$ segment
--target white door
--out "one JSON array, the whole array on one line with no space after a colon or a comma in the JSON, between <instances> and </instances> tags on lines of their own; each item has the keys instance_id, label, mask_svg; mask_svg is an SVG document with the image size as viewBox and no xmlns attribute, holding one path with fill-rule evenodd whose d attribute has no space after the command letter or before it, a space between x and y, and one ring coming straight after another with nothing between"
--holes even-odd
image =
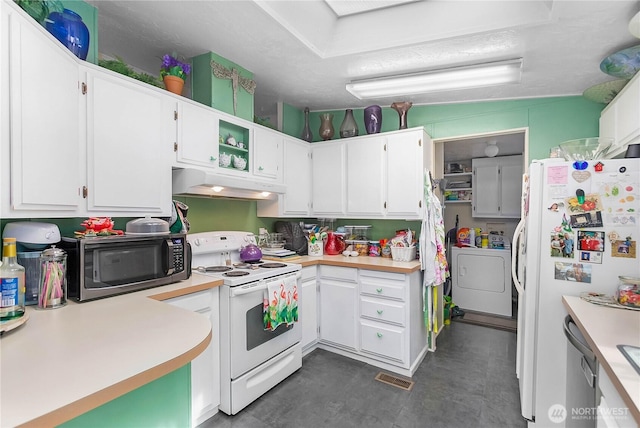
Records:
<instances>
[{"instance_id":1,"label":"white door","mask_svg":"<svg viewBox=\"0 0 640 428\"><path fill-rule=\"evenodd\" d=\"M330 215L336 215L344 213L345 173L345 155L344 144L340 142L332 142L328 143L315 143L311 145L312 149L312 178L313 212L317 216Z\"/></svg>"},{"instance_id":2,"label":"white door","mask_svg":"<svg viewBox=\"0 0 640 428\"><path fill-rule=\"evenodd\" d=\"M415 217L420 216L423 187L423 153L424 147L423 132L417 133L404 133L389 135L386 142L387 158L387 200L386 211L388 216L406 216Z\"/></svg>"},{"instance_id":3,"label":"white door","mask_svg":"<svg viewBox=\"0 0 640 428\"><path fill-rule=\"evenodd\" d=\"M350 141L345 145L346 153L346 178L347 214L351 216L366 215L384 215L386 161L385 152L385 138L380 136Z\"/></svg>"},{"instance_id":4,"label":"white door","mask_svg":"<svg viewBox=\"0 0 640 428\"><path fill-rule=\"evenodd\" d=\"M320 336L321 340L330 342L353 350L357 349L357 326L359 321L357 317L358 307L358 297L357 284L327 279L322 278L320 282Z\"/></svg>"},{"instance_id":5,"label":"white door","mask_svg":"<svg viewBox=\"0 0 640 428\"><path fill-rule=\"evenodd\" d=\"M173 152L173 138L166 131L173 118L166 115L166 103L173 99L159 92L111 74L87 70L87 166L88 210L104 212L132 212L144 214L171 215L171 168Z\"/></svg>"},{"instance_id":6,"label":"white door","mask_svg":"<svg viewBox=\"0 0 640 428\"><path fill-rule=\"evenodd\" d=\"M313 278L308 279L304 279L305 274L303 270L303 277L300 308L300 322L302 326L302 339L301 344L303 349L310 345L314 344L317 340L318 336L317 283L315 277L315 272L316 268L312 267L314 274Z\"/></svg>"},{"instance_id":7,"label":"white door","mask_svg":"<svg viewBox=\"0 0 640 428\"><path fill-rule=\"evenodd\" d=\"M284 141L284 174L284 183L287 189L283 197L283 214L290 215L308 215L310 210L311 200L311 153L309 144L289 138L285 138Z\"/></svg>"},{"instance_id":8,"label":"white door","mask_svg":"<svg viewBox=\"0 0 640 428\"><path fill-rule=\"evenodd\" d=\"M184 163L217 169L219 165L219 117L215 112L208 108L196 106L192 104L184 102L177 102L176 135L176 161L180 163Z\"/></svg>"},{"instance_id":9,"label":"white door","mask_svg":"<svg viewBox=\"0 0 640 428\"><path fill-rule=\"evenodd\" d=\"M511 159L500 167L501 184L500 203L500 215L503 217L520 218L521 212L522 178L523 168L521 156L517 156L513 159Z\"/></svg>"},{"instance_id":10,"label":"white door","mask_svg":"<svg viewBox=\"0 0 640 428\"><path fill-rule=\"evenodd\" d=\"M499 205L500 203L500 177L498 165L495 159L473 159L473 174L472 185L473 191L472 196L473 204L472 213L473 217L496 217L500 215Z\"/></svg>"},{"instance_id":11,"label":"white door","mask_svg":"<svg viewBox=\"0 0 640 428\"><path fill-rule=\"evenodd\" d=\"M283 135L279 132L256 126L254 130L253 139L253 173L255 177L266 178L272 180L280 181L282 177Z\"/></svg>"},{"instance_id":12,"label":"white door","mask_svg":"<svg viewBox=\"0 0 640 428\"><path fill-rule=\"evenodd\" d=\"M79 190L83 183L84 159L84 141L81 137L80 124L79 68L74 56L62 46L41 34L42 29L13 12L9 11L9 79L10 127L11 209L16 210L49 210L74 214L83 203ZM26 218L30 215L22 212Z\"/></svg>"}]
</instances>

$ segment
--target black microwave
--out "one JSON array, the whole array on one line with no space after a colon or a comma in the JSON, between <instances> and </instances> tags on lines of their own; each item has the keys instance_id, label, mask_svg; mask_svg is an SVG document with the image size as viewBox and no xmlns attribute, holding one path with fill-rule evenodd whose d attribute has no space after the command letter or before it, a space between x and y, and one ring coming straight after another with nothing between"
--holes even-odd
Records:
<instances>
[{"instance_id":1,"label":"black microwave","mask_svg":"<svg viewBox=\"0 0 640 428\"><path fill-rule=\"evenodd\" d=\"M59 244L67 253L67 276L68 298L81 302L140 290L172 283L187 279L191 276L191 249L185 234L171 234L167 235L124 235L102 236L83 238L63 238Z\"/></svg>"}]
</instances>

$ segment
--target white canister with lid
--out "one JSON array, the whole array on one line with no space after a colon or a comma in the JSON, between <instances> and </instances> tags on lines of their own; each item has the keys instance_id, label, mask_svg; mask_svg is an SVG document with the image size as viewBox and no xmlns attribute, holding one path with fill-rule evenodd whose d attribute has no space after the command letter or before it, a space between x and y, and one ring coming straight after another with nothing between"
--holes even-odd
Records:
<instances>
[{"instance_id":1,"label":"white canister with lid","mask_svg":"<svg viewBox=\"0 0 640 428\"><path fill-rule=\"evenodd\" d=\"M40 256L40 270L38 292L38 300L37 309L51 309L64 306L67 302L67 291L66 270L67 256L64 250L52 246L52 247L43 251Z\"/></svg>"}]
</instances>

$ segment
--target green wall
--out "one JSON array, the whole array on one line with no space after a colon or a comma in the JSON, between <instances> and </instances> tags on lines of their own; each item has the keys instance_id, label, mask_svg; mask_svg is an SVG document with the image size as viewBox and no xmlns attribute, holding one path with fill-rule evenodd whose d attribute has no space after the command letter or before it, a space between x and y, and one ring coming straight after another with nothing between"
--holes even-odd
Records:
<instances>
[{"instance_id":1,"label":"green wall","mask_svg":"<svg viewBox=\"0 0 640 428\"><path fill-rule=\"evenodd\" d=\"M116 427L120 428L159 427L191 427L191 384L190 380L191 372L190 363L181 368L90 411L59 426L65 428L109 428Z\"/></svg>"},{"instance_id":2,"label":"green wall","mask_svg":"<svg viewBox=\"0 0 640 428\"><path fill-rule=\"evenodd\" d=\"M237 70L240 76L249 79L253 79L253 73L230 61L214 53L210 52L191 58L192 74L191 79L193 100L227 113L250 121L254 121L254 95L250 94L239 84L236 91L237 101L237 110L234 114L233 91L231 79L220 79L214 76L211 65L212 60L220 64L229 70L233 69Z\"/></svg>"},{"instance_id":3,"label":"green wall","mask_svg":"<svg viewBox=\"0 0 640 428\"><path fill-rule=\"evenodd\" d=\"M501 101L419 106L412 106L407 115L408 127L424 126L430 136L435 139L525 127L529 127L529 160L547 158L549 149L564 141L572 139L597 136L599 132L599 118L604 105L592 102L580 96ZM399 120L397 112L389 107L383 107L382 132L396 131L399 127ZM285 132L296 137L301 133L303 124L301 112L284 118L283 122L289 124ZM311 128L314 133L314 141L318 141L321 110L310 113ZM333 139L339 139L339 128L344 118L344 110L329 111L334 114L333 124L336 131ZM361 134L365 134L364 128L363 109L358 109L353 112ZM296 132L286 132L292 129Z\"/></svg>"}]
</instances>

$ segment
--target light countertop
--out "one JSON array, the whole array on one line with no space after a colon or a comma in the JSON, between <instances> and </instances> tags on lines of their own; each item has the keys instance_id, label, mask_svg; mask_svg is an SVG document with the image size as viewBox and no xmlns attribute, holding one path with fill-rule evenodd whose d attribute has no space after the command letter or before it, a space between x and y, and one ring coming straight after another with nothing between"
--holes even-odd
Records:
<instances>
[{"instance_id":1,"label":"light countertop","mask_svg":"<svg viewBox=\"0 0 640 428\"><path fill-rule=\"evenodd\" d=\"M640 376L616 346L620 344L640 346L640 311L636 311L607 307L587 302L579 297L573 296L563 296L563 303L582 333L623 400L628 407L636 422L640 425Z\"/></svg>"},{"instance_id":2,"label":"light countertop","mask_svg":"<svg viewBox=\"0 0 640 428\"><path fill-rule=\"evenodd\" d=\"M323 265L339 266L364 269L401 273L410 273L420 270L420 264L419 260L414 260L407 262L394 261L390 258L365 256L349 257L341 255L325 255L320 257L302 256L291 261L282 260L286 262L301 264L302 266Z\"/></svg>"},{"instance_id":3,"label":"light countertop","mask_svg":"<svg viewBox=\"0 0 640 428\"><path fill-rule=\"evenodd\" d=\"M190 279L169 285L84 303L69 302L65 307L49 310L38 310L31 306L27 307L28 321L23 325L4 334L0 340L0 387L2 391L0 405L0 426L54 426L69 420L171 372L188 363L205 350L211 340L211 324L206 317L159 301L221 285L222 281L213 281L208 277L193 274Z\"/></svg>"}]
</instances>

